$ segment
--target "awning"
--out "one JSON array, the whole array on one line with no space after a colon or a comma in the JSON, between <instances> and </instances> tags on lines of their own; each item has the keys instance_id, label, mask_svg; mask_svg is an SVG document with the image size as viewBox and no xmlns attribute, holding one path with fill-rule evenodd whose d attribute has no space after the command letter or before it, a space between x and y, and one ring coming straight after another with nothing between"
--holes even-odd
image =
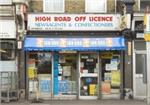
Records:
<instances>
[{"instance_id":1,"label":"awning","mask_svg":"<svg viewBox=\"0 0 150 105\"><path fill-rule=\"evenodd\" d=\"M124 50L125 48L125 41L123 37L106 38L40 38L26 37L25 39L24 46L24 50L27 51L46 51L54 51L71 50L79 51L96 50Z\"/></svg>"}]
</instances>

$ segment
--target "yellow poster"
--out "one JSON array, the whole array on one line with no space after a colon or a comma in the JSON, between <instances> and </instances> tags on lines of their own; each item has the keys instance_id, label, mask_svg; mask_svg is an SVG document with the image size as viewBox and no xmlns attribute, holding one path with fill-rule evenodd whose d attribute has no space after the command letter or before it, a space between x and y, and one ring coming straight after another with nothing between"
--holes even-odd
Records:
<instances>
[{"instance_id":1,"label":"yellow poster","mask_svg":"<svg viewBox=\"0 0 150 105\"><path fill-rule=\"evenodd\" d=\"M116 71L111 71L111 84L112 86L116 86L119 87L120 85L121 80L120 79L120 71L118 70Z\"/></svg>"},{"instance_id":2,"label":"yellow poster","mask_svg":"<svg viewBox=\"0 0 150 105\"><path fill-rule=\"evenodd\" d=\"M29 67L28 70L28 78L34 78L36 73L35 74L35 69L33 67Z\"/></svg>"},{"instance_id":3,"label":"yellow poster","mask_svg":"<svg viewBox=\"0 0 150 105\"><path fill-rule=\"evenodd\" d=\"M90 84L89 87L89 91L90 95L94 95L95 93L96 85L94 84Z\"/></svg>"}]
</instances>

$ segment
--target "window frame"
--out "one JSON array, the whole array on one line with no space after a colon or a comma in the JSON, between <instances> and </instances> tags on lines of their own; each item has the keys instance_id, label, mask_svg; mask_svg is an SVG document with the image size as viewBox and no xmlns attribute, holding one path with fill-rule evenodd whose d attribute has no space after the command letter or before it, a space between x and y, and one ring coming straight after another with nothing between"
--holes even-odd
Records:
<instances>
[{"instance_id":1,"label":"window frame","mask_svg":"<svg viewBox=\"0 0 150 105\"><path fill-rule=\"evenodd\" d=\"M141 0L138 0L138 7L140 12L144 12L146 10L144 9L145 10L141 9ZM149 0L144 0L144 1L148 1ZM149 1L149 2L150 2L150 1Z\"/></svg>"},{"instance_id":2,"label":"window frame","mask_svg":"<svg viewBox=\"0 0 150 105\"><path fill-rule=\"evenodd\" d=\"M11 50L11 56L12 58L11 59L7 58L8 59L2 59L2 55L1 54L5 53L6 52L2 52L4 50L2 50L1 47L0 45L0 50L1 48L2 51L1 50L0 55L0 61L12 61L16 60L16 45L15 41L12 41L0 40L0 44L3 42L4 42L8 43L6 42L11 43L13 44L13 48L8 48L10 49L7 48L6 50Z\"/></svg>"},{"instance_id":3,"label":"window frame","mask_svg":"<svg viewBox=\"0 0 150 105\"><path fill-rule=\"evenodd\" d=\"M107 13L107 0L103 0L105 1L105 10L103 11L92 11L90 10L89 12L88 7L88 3L87 2L89 1L85 0L85 13ZM88 0L91 1L93 0ZM98 0L100 1L102 0Z\"/></svg>"},{"instance_id":4,"label":"window frame","mask_svg":"<svg viewBox=\"0 0 150 105\"><path fill-rule=\"evenodd\" d=\"M64 2L62 3L63 7L62 5L62 11L54 10L57 8L53 8L53 10L51 11L46 10L45 4L45 0L43 0L43 13L64 13L65 11L65 0L60 0ZM56 0L53 0L54 3ZM53 3L52 5L54 5ZM50 4L49 3L49 5L50 5Z\"/></svg>"}]
</instances>

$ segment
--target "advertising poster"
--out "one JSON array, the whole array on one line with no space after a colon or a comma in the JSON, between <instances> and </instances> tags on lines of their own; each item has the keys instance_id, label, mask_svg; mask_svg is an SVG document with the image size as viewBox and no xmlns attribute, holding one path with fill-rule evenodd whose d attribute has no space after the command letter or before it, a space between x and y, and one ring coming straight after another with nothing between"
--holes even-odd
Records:
<instances>
[{"instance_id":1,"label":"advertising poster","mask_svg":"<svg viewBox=\"0 0 150 105\"><path fill-rule=\"evenodd\" d=\"M50 93L51 89L50 91L51 88L50 85L51 87L50 82L51 84L50 78L44 78L39 81L39 86L40 88L39 89L41 93Z\"/></svg>"},{"instance_id":2,"label":"advertising poster","mask_svg":"<svg viewBox=\"0 0 150 105\"><path fill-rule=\"evenodd\" d=\"M102 82L102 88L101 86L102 90L102 94L110 94L111 92L111 87L110 82Z\"/></svg>"},{"instance_id":3,"label":"advertising poster","mask_svg":"<svg viewBox=\"0 0 150 105\"><path fill-rule=\"evenodd\" d=\"M32 79L30 78L35 78L36 74L35 69L34 67L29 67L28 70L28 78L29 78Z\"/></svg>"},{"instance_id":4,"label":"advertising poster","mask_svg":"<svg viewBox=\"0 0 150 105\"><path fill-rule=\"evenodd\" d=\"M119 87L121 82L120 77L120 71L118 70L116 71L111 71L111 84L112 86L116 86Z\"/></svg>"},{"instance_id":5,"label":"advertising poster","mask_svg":"<svg viewBox=\"0 0 150 105\"><path fill-rule=\"evenodd\" d=\"M96 87L96 85L94 84L90 84L89 87L89 91L90 95L95 95Z\"/></svg>"}]
</instances>

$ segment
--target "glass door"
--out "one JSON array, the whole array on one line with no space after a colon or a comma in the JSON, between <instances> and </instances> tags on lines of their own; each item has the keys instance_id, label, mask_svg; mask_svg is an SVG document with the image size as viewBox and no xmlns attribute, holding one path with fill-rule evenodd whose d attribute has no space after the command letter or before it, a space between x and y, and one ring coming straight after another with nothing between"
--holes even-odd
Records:
<instances>
[{"instance_id":1,"label":"glass door","mask_svg":"<svg viewBox=\"0 0 150 105\"><path fill-rule=\"evenodd\" d=\"M98 53L90 52L81 52L79 55L79 59L80 57L79 62L79 99L97 99L98 97L98 80L99 66Z\"/></svg>"}]
</instances>

